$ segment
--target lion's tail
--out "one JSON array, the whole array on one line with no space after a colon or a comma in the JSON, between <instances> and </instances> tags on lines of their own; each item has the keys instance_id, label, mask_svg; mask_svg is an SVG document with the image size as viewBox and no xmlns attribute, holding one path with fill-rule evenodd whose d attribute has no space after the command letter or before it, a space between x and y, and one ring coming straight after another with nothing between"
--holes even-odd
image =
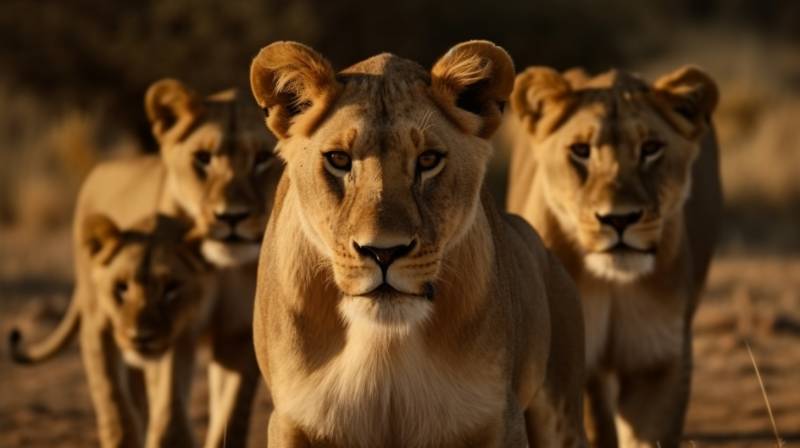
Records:
<instances>
[{"instance_id":1,"label":"lion's tail","mask_svg":"<svg viewBox=\"0 0 800 448\"><path fill-rule=\"evenodd\" d=\"M44 340L28 347L24 347L22 342L23 338L22 333L16 328L12 329L8 339L10 353L13 360L18 363L23 364L31 364L40 362L49 359L66 346L72 339L77 331L80 321L80 308L78 304L79 300L72 299L66 314L55 330Z\"/></svg>"}]
</instances>

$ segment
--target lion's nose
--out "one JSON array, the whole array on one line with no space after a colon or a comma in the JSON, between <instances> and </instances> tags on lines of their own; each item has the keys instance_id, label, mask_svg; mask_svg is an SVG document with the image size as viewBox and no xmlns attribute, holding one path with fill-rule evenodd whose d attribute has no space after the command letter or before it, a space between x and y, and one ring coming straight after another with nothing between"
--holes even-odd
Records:
<instances>
[{"instance_id":1,"label":"lion's nose","mask_svg":"<svg viewBox=\"0 0 800 448\"><path fill-rule=\"evenodd\" d=\"M404 245L398 245L390 247L362 246L355 242L353 244L356 251L363 256L372 258L379 266L385 272L392 263L398 259L409 254L413 250L416 245L416 240L412 240L411 243Z\"/></svg>"},{"instance_id":2,"label":"lion's nose","mask_svg":"<svg viewBox=\"0 0 800 448\"><path fill-rule=\"evenodd\" d=\"M596 214L596 217L600 223L610 226L616 230L620 235L624 232L626 228L636 223L644 216L642 211L623 214L610 214L604 215Z\"/></svg>"},{"instance_id":3,"label":"lion's nose","mask_svg":"<svg viewBox=\"0 0 800 448\"><path fill-rule=\"evenodd\" d=\"M225 222L231 227L235 227L238 223L250 216L250 211L240 211L238 212L231 212L215 213L214 215L216 219L220 221Z\"/></svg>"}]
</instances>

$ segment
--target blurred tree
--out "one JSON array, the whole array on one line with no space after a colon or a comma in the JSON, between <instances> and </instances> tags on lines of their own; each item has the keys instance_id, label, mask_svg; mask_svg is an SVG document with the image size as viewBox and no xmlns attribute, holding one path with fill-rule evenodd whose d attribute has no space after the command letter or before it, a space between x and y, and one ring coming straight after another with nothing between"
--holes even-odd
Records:
<instances>
[{"instance_id":1,"label":"blurred tree","mask_svg":"<svg viewBox=\"0 0 800 448\"><path fill-rule=\"evenodd\" d=\"M508 1L486 0L463 0L459 2L416 0L381 2L362 0L298 0L294 1L190 0L115 2L100 0L4 0L0 5L0 81L31 91L49 104L67 104L85 107L101 105L111 119L127 123L146 141L150 138L141 105L143 92L150 82L167 75L179 78L205 93L231 85L246 86L249 60L266 43L281 39L301 40L319 50L341 68L378 52L389 51L427 64L456 42L476 38L491 39L505 47L514 57L518 67L541 63L562 68L579 65L595 70L626 64L639 57L656 55L669 41L678 21L707 21L717 16L743 27L748 26L793 38L800 38L800 3L790 0L774 0L769 8L757 0L655 0L648 2L573 0Z\"/></svg>"}]
</instances>

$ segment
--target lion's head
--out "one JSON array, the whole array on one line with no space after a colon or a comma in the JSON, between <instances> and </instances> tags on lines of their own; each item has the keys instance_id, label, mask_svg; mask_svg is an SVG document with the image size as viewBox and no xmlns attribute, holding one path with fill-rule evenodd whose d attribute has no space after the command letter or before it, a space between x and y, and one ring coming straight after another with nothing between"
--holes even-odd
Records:
<instances>
[{"instance_id":1,"label":"lion's head","mask_svg":"<svg viewBox=\"0 0 800 448\"><path fill-rule=\"evenodd\" d=\"M287 163L287 174L299 204L302 231L333 271L334 282L344 297L340 309L346 319L366 319L384 324L418 322L430 315L435 282L442 269L447 269L447 252L464 236L474 222L485 168L492 149L487 139L499 124L502 108L513 85L513 63L505 51L489 42L476 41L459 44L438 60L429 72L413 62L386 53L373 57L336 74L325 58L304 45L283 41L264 47L251 64L251 83L255 99L267 114L267 125L279 139L278 152Z\"/></svg>"},{"instance_id":2,"label":"lion's head","mask_svg":"<svg viewBox=\"0 0 800 448\"><path fill-rule=\"evenodd\" d=\"M652 271L662 242L681 225L682 206L690 193L691 167L700 150L700 139L707 128L711 114L718 100L718 90L713 80L697 68L683 67L649 84L631 74L615 70L592 78L573 70L563 75L549 68L532 67L517 76L511 100L514 112L520 119L537 161L537 181L544 194L547 206L583 256L585 267L597 277L619 281L631 281Z\"/></svg>"},{"instance_id":3,"label":"lion's head","mask_svg":"<svg viewBox=\"0 0 800 448\"><path fill-rule=\"evenodd\" d=\"M92 214L83 221L83 248L91 259L91 283L100 311L110 319L115 340L128 359L134 361L158 357L170 348L174 340L205 320L209 311L214 284L211 269L200 253L200 240L192 236L186 223L161 215L149 218L130 229L121 230L106 215Z\"/></svg>"},{"instance_id":4,"label":"lion's head","mask_svg":"<svg viewBox=\"0 0 800 448\"><path fill-rule=\"evenodd\" d=\"M147 91L145 103L154 136L160 144L162 157L167 170L167 188L172 196L205 234L203 252L210 261L221 266L236 265L256 260L262 235L270 210L275 187L282 171L282 162L273 154L275 139L263 132L260 113L253 105L237 99L237 92L231 90L207 97L200 96L176 80L166 79L154 83Z\"/></svg>"}]
</instances>

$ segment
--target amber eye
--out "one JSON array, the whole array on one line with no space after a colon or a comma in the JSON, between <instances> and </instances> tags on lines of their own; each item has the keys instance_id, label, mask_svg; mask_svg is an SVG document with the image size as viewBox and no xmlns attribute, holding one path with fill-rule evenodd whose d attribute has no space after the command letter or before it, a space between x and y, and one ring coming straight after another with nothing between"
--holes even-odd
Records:
<instances>
[{"instance_id":1,"label":"amber eye","mask_svg":"<svg viewBox=\"0 0 800 448\"><path fill-rule=\"evenodd\" d=\"M430 171L436 168L442 161L445 156L444 154L438 151L434 150L427 150L417 157L417 161L416 168L418 172Z\"/></svg>"},{"instance_id":2,"label":"amber eye","mask_svg":"<svg viewBox=\"0 0 800 448\"><path fill-rule=\"evenodd\" d=\"M658 140L647 140L642 143L640 150L641 157L643 160L657 156L661 153L665 145L664 143Z\"/></svg>"},{"instance_id":3,"label":"amber eye","mask_svg":"<svg viewBox=\"0 0 800 448\"><path fill-rule=\"evenodd\" d=\"M128 289L127 282L119 280L114 283L113 290L113 296L115 300L118 304L121 304Z\"/></svg>"},{"instance_id":4,"label":"amber eye","mask_svg":"<svg viewBox=\"0 0 800 448\"><path fill-rule=\"evenodd\" d=\"M193 161L196 167L203 169L210 163L212 155L209 151L205 150L197 150L193 155Z\"/></svg>"},{"instance_id":5,"label":"amber eye","mask_svg":"<svg viewBox=\"0 0 800 448\"><path fill-rule=\"evenodd\" d=\"M587 143L574 143L569 146L570 154L575 158L581 160L585 160L589 158L591 153L591 146Z\"/></svg>"},{"instance_id":6,"label":"amber eye","mask_svg":"<svg viewBox=\"0 0 800 448\"><path fill-rule=\"evenodd\" d=\"M342 151L330 151L325 153L324 154L325 159L332 169L346 172L350 171L352 167L352 163L351 158L346 152Z\"/></svg>"}]
</instances>

